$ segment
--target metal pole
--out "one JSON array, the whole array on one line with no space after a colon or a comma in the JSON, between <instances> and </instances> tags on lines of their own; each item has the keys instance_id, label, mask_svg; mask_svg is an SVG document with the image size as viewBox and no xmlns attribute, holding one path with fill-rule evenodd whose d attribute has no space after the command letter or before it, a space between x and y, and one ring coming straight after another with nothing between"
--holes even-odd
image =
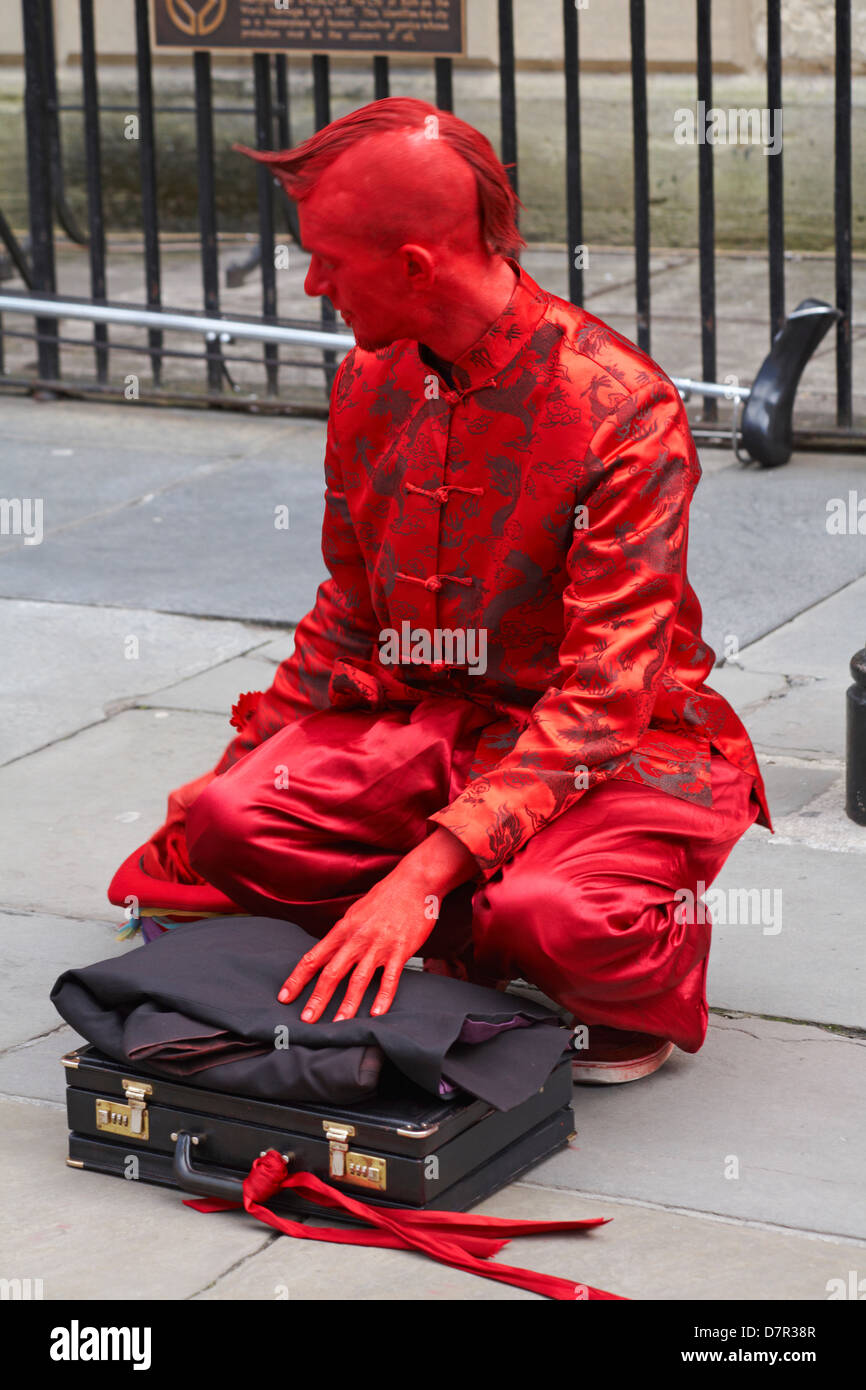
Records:
<instances>
[{"instance_id":1,"label":"metal pole","mask_svg":"<svg viewBox=\"0 0 866 1390\"><path fill-rule=\"evenodd\" d=\"M380 100L386 98L390 95L389 60L387 55L375 55L373 61L374 87L374 100Z\"/></svg>"},{"instance_id":2,"label":"metal pole","mask_svg":"<svg viewBox=\"0 0 866 1390\"><path fill-rule=\"evenodd\" d=\"M0 294L0 312L37 315L40 304L46 304L56 316L99 322L208 334L228 334L233 338L301 345L349 351L355 344L354 337L347 334L226 318L110 305L95 305L90 302L9 294Z\"/></svg>"},{"instance_id":3,"label":"metal pole","mask_svg":"<svg viewBox=\"0 0 866 1390\"><path fill-rule=\"evenodd\" d=\"M714 188L713 183L713 147L706 139L706 130L699 133L698 157L699 175L699 259L702 359L702 374L705 380L713 381L717 375L716 355L715 248ZM697 0L697 67L699 111L706 113L712 106L711 0ZM712 424L718 419L715 398L705 398L703 420Z\"/></svg>"},{"instance_id":4,"label":"metal pole","mask_svg":"<svg viewBox=\"0 0 866 1390\"><path fill-rule=\"evenodd\" d=\"M649 190L645 7L644 0L630 0L633 146L633 170L637 343L642 350L649 353L650 345Z\"/></svg>"},{"instance_id":5,"label":"metal pole","mask_svg":"<svg viewBox=\"0 0 866 1390\"><path fill-rule=\"evenodd\" d=\"M515 193L518 193L516 103L515 74L515 56L512 0L498 0L501 134L502 160Z\"/></svg>"},{"instance_id":6,"label":"metal pole","mask_svg":"<svg viewBox=\"0 0 866 1390\"><path fill-rule=\"evenodd\" d=\"M453 63L449 57L437 57L434 61L436 97L435 95L435 104L440 110L453 111Z\"/></svg>"},{"instance_id":7,"label":"metal pole","mask_svg":"<svg viewBox=\"0 0 866 1390\"><path fill-rule=\"evenodd\" d=\"M198 196L204 307L211 312L219 311L219 282L214 163L212 105L211 62L209 52L196 50L193 55L195 85L198 170ZM208 390L217 393L222 389L224 366L218 339L209 345L207 357Z\"/></svg>"},{"instance_id":8,"label":"metal pole","mask_svg":"<svg viewBox=\"0 0 866 1390\"><path fill-rule=\"evenodd\" d=\"M851 330L853 305L851 236L852 216L852 136L851 127L852 105L851 80L851 0L837 0L835 18L836 40L835 89L835 169L834 192L836 283L836 304L843 314L837 326L837 424L844 427L851 427L853 406L852 389L852 349Z\"/></svg>"},{"instance_id":9,"label":"metal pole","mask_svg":"<svg viewBox=\"0 0 866 1390\"><path fill-rule=\"evenodd\" d=\"M583 217L579 75L579 35L578 12L573 0L563 0L566 145L566 203L569 274L569 298L574 305L582 306L584 295L583 262Z\"/></svg>"},{"instance_id":10,"label":"metal pole","mask_svg":"<svg viewBox=\"0 0 866 1390\"><path fill-rule=\"evenodd\" d=\"M55 291L55 269L53 239L50 144L43 64L43 27L46 15L41 0L22 0L22 15L25 55L25 106L29 203L30 255L33 285L36 289L49 293ZM57 381L60 376L59 348L55 339L58 329L57 318L40 318L36 325L40 338L38 345L38 368L40 378Z\"/></svg>"},{"instance_id":11,"label":"metal pole","mask_svg":"<svg viewBox=\"0 0 866 1390\"><path fill-rule=\"evenodd\" d=\"M154 115L148 10L149 0L137 0L135 10L138 111L139 127L138 134L144 250L145 279L147 303L153 308L161 305L161 282ZM153 384L159 387L162 379L162 335L160 330L151 329L148 336Z\"/></svg>"},{"instance_id":12,"label":"metal pole","mask_svg":"<svg viewBox=\"0 0 866 1390\"><path fill-rule=\"evenodd\" d=\"M98 303L106 299L105 234L102 195L101 156L98 91L96 65L93 0L80 0L81 61L83 92L87 194L88 202L90 279L92 298ZM95 323L94 336L97 381L102 384L108 381L108 336L106 324Z\"/></svg>"},{"instance_id":13,"label":"metal pole","mask_svg":"<svg viewBox=\"0 0 866 1390\"><path fill-rule=\"evenodd\" d=\"M330 124L331 119L330 66L328 54L314 54L312 60L314 107L314 124L317 131ZM336 357L333 351L327 350L323 353L326 388L329 397L336 372ZM322 296L320 302L321 321L323 328L336 323L336 313L331 302L326 296Z\"/></svg>"},{"instance_id":14,"label":"metal pole","mask_svg":"<svg viewBox=\"0 0 866 1390\"><path fill-rule=\"evenodd\" d=\"M783 171L783 156L780 144L779 153L767 156L770 333L771 343L785 323L784 212ZM767 0L767 97L772 127L771 139L782 138L782 80L780 0Z\"/></svg>"},{"instance_id":15,"label":"metal pole","mask_svg":"<svg viewBox=\"0 0 866 1390\"><path fill-rule=\"evenodd\" d=\"M258 194L260 261L262 283L262 315L265 320L273 320L277 312L276 272L274 256L273 173L264 165L258 163L256 171ZM269 54L253 54L253 66L256 120L256 149L267 150L272 147L272 117L270 83L270 63ZM278 353L275 344L266 343L264 349L264 356L268 394L275 395L278 390Z\"/></svg>"}]
</instances>

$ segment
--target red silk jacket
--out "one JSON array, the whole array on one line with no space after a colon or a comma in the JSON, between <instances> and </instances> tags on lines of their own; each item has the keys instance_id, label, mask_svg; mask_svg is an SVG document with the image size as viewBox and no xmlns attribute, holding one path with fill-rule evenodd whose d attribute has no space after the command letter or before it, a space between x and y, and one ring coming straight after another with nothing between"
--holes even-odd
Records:
<instances>
[{"instance_id":1,"label":"red silk jacket","mask_svg":"<svg viewBox=\"0 0 866 1390\"><path fill-rule=\"evenodd\" d=\"M453 390L415 342L403 340L375 353L353 348L336 374L328 428L323 553L330 574L296 632L295 651L278 669L271 689L244 710L241 731L222 758L218 772L288 722L327 705L376 708L441 692L479 702L490 709L466 790L430 819L453 832L476 857L485 881L534 834L608 777L639 782L711 807L710 746L755 778L760 824L773 830L762 779L747 730L723 697L704 684L716 658L701 636L702 609L687 579L688 506L702 472L678 391L655 362L602 321L543 290L513 261L519 277L510 304L485 334L452 366ZM384 634L431 634L452 632L484 634L487 670L474 672L450 659L419 665L405 644L396 666Z\"/></svg>"}]
</instances>

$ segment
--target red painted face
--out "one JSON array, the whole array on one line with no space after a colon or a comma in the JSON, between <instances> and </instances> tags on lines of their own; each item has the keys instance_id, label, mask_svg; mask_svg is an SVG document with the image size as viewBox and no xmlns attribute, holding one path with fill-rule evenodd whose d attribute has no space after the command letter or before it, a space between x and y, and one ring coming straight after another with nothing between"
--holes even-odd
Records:
<instances>
[{"instance_id":1,"label":"red painted face","mask_svg":"<svg viewBox=\"0 0 866 1390\"><path fill-rule=\"evenodd\" d=\"M328 297L353 332L358 346L371 351L387 346L398 339L413 336L411 321L407 313L405 280L399 281L400 255L386 255L376 247L342 234L322 217L316 215L313 198L298 205L302 244L312 256L304 287L307 295Z\"/></svg>"}]
</instances>

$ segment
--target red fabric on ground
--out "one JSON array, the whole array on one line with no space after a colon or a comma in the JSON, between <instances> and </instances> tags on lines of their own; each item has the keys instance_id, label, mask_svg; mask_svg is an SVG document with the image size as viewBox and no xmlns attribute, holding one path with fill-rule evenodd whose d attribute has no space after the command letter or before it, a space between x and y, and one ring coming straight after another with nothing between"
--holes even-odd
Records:
<instances>
[{"instance_id":1,"label":"red fabric on ground","mask_svg":"<svg viewBox=\"0 0 866 1390\"><path fill-rule=\"evenodd\" d=\"M562 1301L619 1300L618 1295L553 1276L502 1264L484 1263L504 1246L508 1238L525 1235L582 1231L607 1223L603 1218L568 1221L525 1221L441 1211L421 1212L371 1206L347 1195L308 1172L288 1173L284 1159L272 1149L254 1161L243 1187L243 1205L245 1210L273 1228L293 1237L334 1243L416 1250L444 1264ZM309 1226L278 1215L261 1205L282 1189L294 1190L321 1206L344 1210L374 1227L374 1231ZM237 1204L209 1198L183 1203L202 1212L228 1211Z\"/></svg>"}]
</instances>

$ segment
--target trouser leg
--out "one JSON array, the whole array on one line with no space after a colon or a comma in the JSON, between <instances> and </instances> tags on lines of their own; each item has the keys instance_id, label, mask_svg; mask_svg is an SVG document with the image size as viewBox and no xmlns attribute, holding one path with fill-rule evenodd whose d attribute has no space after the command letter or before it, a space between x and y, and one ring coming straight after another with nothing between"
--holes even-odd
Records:
<instances>
[{"instance_id":1,"label":"trouser leg","mask_svg":"<svg viewBox=\"0 0 866 1390\"><path fill-rule=\"evenodd\" d=\"M464 701L435 699L410 707L380 712L329 709L312 714L277 733L212 782L190 808L187 819L187 841L191 864L205 879L252 913L286 918L319 937L434 828L426 819L454 799L465 785L480 730L490 719L489 713ZM447 896L428 944L436 951L451 955L471 942L471 893L464 888Z\"/></svg>"},{"instance_id":2,"label":"trouser leg","mask_svg":"<svg viewBox=\"0 0 866 1390\"><path fill-rule=\"evenodd\" d=\"M590 790L576 805L540 831L473 896L474 951L480 967L491 974L529 980L583 1022L655 1034L693 1053L703 1044L707 1025L706 974L711 932L710 914L684 912L682 890L698 895L713 882L735 844L758 814L757 801L750 798L752 779L719 756L712 757L713 808L705 808L639 784L612 780Z\"/></svg>"}]
</instances>

